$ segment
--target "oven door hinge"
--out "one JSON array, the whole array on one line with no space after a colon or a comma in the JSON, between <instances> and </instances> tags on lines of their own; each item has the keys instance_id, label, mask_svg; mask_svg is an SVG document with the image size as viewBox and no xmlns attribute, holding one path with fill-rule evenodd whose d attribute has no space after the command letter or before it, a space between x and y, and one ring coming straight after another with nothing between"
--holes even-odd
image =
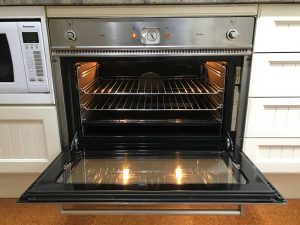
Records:
<instances>
[{"instance_id":1,"label":"oven door hinge","mask_svg":"<svg viewBox=\"0 0 300 225\"><path fill-rule=\"evenodd\" d=\"M234 148L233 142L229 133L227 131L226 142L226 149L229 151L233 152Z\"/></svg>"},{"instance_id":2,"label":"oven door hinge","mask_svg":"<svg viewBox=\"0 0 300 225\"><path fill-rule=\"evenodd\" d=\"M76 151L77 153L78 149L78 144L79 146L78 141L78 136L77 131L74 135L74 136L71 143L71 151Z\"/></svg>"},{"instance_id":3,"label":"oven door hinge","mask_svg":"<svg viewBox=\"0 0 300 225\"><path fill-rule=\"evenodd\" d=\"M73 162L67 162L69 163L65 163L63 166L63 169L66 170L67 170L71 167L72 163Z\"/></svg>"},{"instance_id":4,"label":"oven door hinge","mask_svg":"<svg viewBox=\"0 0 300 225\"><path fill-rule=\"evenodd\" d=\"M79 153L79 147L78 138L77 131L74 135L74 136L72 140L69 153L67 157L66 163L63 165L63 169L66 170L70 168L71 167L74 156L78 155Z\"/></svg>"},{"instance_id":5,"label":"oven door hinge","mask_svg":"<svg viewBox=\"0 0 300 225\"><path fill-rule=\"evenodd\" d=\"M241 168L240 164L233 162L233 165L236 169L240 170L240 166Z\"/></svg>"},{"instance_id":6,"label":"oven door hinge","mask_svg":"<svg viewBox=\"0 0 300 225\"><path fill-rule=\"evenodd\" d=\"M71 143L70 152L72 156L79 157L83 156L82 146L80 146L80 145L77 132L74 135L74 136Z\"/></svg>"}]
</instances>

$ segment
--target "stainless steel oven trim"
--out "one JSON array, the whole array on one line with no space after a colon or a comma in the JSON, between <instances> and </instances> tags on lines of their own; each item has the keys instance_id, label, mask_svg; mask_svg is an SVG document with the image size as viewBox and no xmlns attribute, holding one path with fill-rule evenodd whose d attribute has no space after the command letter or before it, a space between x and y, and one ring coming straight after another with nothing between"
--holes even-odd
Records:
<instances>
[{"instance_id":1,"label":"stainless steel oven trim","mask_svg":"<svg viewBox=\"0 0 300 225\"><path fill-rule=\"evenodd\" d=\"M89 53L91 52L87 50L83 51L75 50L77 54L71 54L70 50L53 50L52 53L53 78L55 82L54 89L55 89L58 112L59 123L60 127L61 143L63 149L70 149L70 138L68 133L66 113L65 109L64 94L62 82L62 77L63 75L61 70L60 59L64 57L74 57L78 56L83 57L96 57L102 55L94 55ZM248 55L244 53L237 54L240 56L244 56L244 63L242 70L241 79L243 79L242 84L241 91L238 104L239 112L236 116L236 139L237 137L236 148L238 149L237 154L238 156L238 152L242 151L242 139L244 131L244 127L243 122L246 116L245 114L247 107L247 94L248 96L247 86L249 82L250 77L251 55L251 50L247 50ZM216 53L217 56L222 56L218 53ZM206 54L202 56L210 56ZM231 54L227 56L235 56ZM173 53L172 56L176 56ZM243 112L240 111L243 110Z\"/></svg>"},{"instance_id":2,"label":"stainless steel oven trim","mask_svg":"<svg viewBox=\"0 0 300 225\"><path fill-rule=\"evenodd\" d=\"M237 49L239 48L233 49L210 49L174 48L170 48L164 47L166 48L159 48L153 49L145 48L147 49L136 48L130 49L126 48L110 49L107 48L103 49L71 49L67 50L67 49L63 50L53 49L51 54L54 56L69 57L98 57L103 56L107 57L126 56L154 56L158 57L163 56L242 56L251 55L252 53L251 49Z\"/></svg>"},{"instance_id":3,"label":"stainless steel oven trim","mask_svg":"<svg viewBox=\"0 0 300 225\"><path fill-rule=\"evenodd\" d=\"M231 215L240 216L244 214L244 206L239 204L237 209L71 209L65 208L62 204L61 209L61 214L66 215Z\"/></svg>"},{"instance_id":4,"label":"stainless steel oven trim","mask_svg":"<svg viewBox=\"0 0 300 225\"><path fill-rule=\"evenodd\" d=\"M49 18L49 30L52 47L85 48L104 46L107 48L117 47L138 47L143 48L172 47L209 48L251 48L253 44L253 37L252 35L254 28L255 17L186 17L176 18L172 17L164 18L157 17L153 18L133 18L118 18L102 19L96 18L84 19L80 18L60 19ZM157 37L160 36L160 41L149 41L143 44L142 37L144 29L155 29L157 30ZM236 30L239 35L235 38L230 38L228 34L232 29ZM131 36L135 33L135 37ZM167 33L170 36L166 37Z\"/></svg>"}]
</instances>

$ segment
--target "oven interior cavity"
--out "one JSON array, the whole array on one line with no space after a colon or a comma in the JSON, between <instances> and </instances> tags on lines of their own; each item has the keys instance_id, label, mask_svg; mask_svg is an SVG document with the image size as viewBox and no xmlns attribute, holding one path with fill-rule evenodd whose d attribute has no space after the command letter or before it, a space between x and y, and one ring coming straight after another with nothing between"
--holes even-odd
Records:
<instances>
[{"instance_id":1,"label":"oven interior cavity","mask_svg":"<svg viewBox=\"0 0 300 225\"><path fill-rule=\"evenodd\" d=\"M82 132L85 136L112 135L151 135L155 136L180 134L181 135L191 135L216 136L221 135L225 86L225 79L228 69L227 63L222 61L204 61L191 57L157 58L132 57L128 58L105 58L92 61L84 61L75 63L80 111Z\"/></svg>"}]
</instances>

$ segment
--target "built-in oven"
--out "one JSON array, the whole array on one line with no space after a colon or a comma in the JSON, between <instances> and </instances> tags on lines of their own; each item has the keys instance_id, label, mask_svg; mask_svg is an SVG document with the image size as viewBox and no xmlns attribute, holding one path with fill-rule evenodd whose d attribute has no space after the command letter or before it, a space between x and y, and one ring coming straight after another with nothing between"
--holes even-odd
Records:
<instances>
[{"instance_id":1,"label":"built-in oven","mask_svg":"<svg viewBox=\"0 0 300 225\"><path fill-rule=\"evenodd\" d=\"M52 58L60 122L63 151L56 159L20 198L20 202L93 203L118 204L191 203L284 203L284 199L242 151L243 137L245 122L255 17L203 17L201 18L123 18L89 19L49 19Z\"/></svg>"},{"instance_id":2,"label":"built-in oven","mask_svg":"<svg viewBox=\"0 0 300 225\"><path fill-rule=\"evenodd\" d=\"M34 93L50 93L46 67L45 54L41 25L41 21L13 21L1 20L0 23L0 94Z\"/></svg>"}]
</instances>

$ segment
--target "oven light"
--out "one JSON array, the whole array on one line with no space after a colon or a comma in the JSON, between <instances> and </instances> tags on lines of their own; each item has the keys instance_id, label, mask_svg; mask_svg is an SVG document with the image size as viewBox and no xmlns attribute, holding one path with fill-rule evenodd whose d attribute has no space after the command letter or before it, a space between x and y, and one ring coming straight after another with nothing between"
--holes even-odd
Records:
<instances>
[{"instance_id":1,"label":"oven light","mask_svg":"<svg viewBox=\"0 0 300 225\"><path fill-rule=\"evenodd\" d=\"M127 184L129 179L129 170L130 169L127 168L123 169L123 173L122 171L123 177L122 175L123 180L123 184Z\"/></svg>"},{"instance_id":2,"label":"oven light","mask_svg":"<svg viewBox=\"0 0 300 225\"><path fill-rule=\"evenodd\" d=\"M177 182L177 184L181 184L182 183L183 173L182 168L178 166L175 170L175 174Z\"/></svg>"},{"instance_id":3,"label":"oven light","mask_svg":"<svg viewBox=\"0 0 300 225\"><path fill-rule=\"evenodd\" d=\"M132 33L131 37L133 38L131 39L136 39L137 38L137 34L136 33Z\"/></svg>"}]
</instances>

